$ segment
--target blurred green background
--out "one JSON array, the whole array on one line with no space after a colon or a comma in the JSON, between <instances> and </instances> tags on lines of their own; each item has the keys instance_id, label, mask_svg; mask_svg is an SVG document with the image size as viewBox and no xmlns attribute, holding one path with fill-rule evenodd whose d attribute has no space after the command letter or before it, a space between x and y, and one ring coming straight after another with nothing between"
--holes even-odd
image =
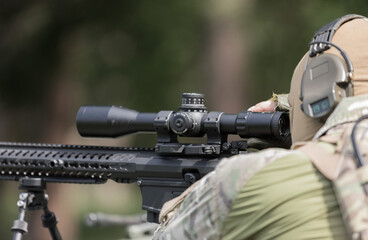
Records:
<instances>
[{"instance_id":1,"label":"blurred green background","mask_svg":"<svg viewBox=\"0 0 368 240\"><path fill-rule=\"evenodd\" d=\"M175 110L181 104L181 92L200 92L206 94L206 104L209 110L236 113L270 97L272 92L287 93L294 68L307 49L314 32L333 19L349 13L368 15L368 5L366 0L345 1L341 0L310 1L296 0L283 0L275 1L257 0L147 1L70 1L0 1L0 141L15 141L126 146L152 146L156 138L152 135L136 135L114 140L83 139L77 135L74 122L76 113L80 105L120 105L140 111L156 112L162 110ZM124 228L88 228L83 225L84 214L93 211L123 214L133 214L140 211L140 193L135 185L111 183L99 186L49 184L50 206L60 220L59 227L64 239L116 239L125 237ZM16 182L0 182L0 239L11 239L10 226L19 213L16 204L19 193ZM50 239L47 231L41 227L40 214L33 212L28 215L30 233L23 239Z\"/></svg>"}]
</instances>

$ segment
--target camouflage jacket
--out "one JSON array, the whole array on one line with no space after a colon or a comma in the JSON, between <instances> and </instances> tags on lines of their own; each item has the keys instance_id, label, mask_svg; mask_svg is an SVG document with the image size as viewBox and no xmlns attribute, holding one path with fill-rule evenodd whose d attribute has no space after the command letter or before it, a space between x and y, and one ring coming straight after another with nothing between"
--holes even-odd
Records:
<instances>
[{"instance_id":1,"label":"camouflage jacket","mask_svg":"<svg viewBox=\"0 0 368 240\"><path fill-rule=\"evenodd\" d=\"M368 116L368 95L362 95L345 99L338 106L333 113L328 119L323 127L319 130L315 136L316 141L329 143L334 146L334 151L325 157L329 159L329 164L322 163L322 165L315 161L315 165L333 182L335 193L338 200L345 223L351 239L368 239L368 197L367 199L368 189L366 184L368 181L368 166L365 165L359 166L356 150L360 152L364 163L368 155L368 120L359 121L360 118ZM356 142L356 148L355 150L352 141L353 137ZM352 129L356 127L354 136Z\"/></svg>"}]
</instances>

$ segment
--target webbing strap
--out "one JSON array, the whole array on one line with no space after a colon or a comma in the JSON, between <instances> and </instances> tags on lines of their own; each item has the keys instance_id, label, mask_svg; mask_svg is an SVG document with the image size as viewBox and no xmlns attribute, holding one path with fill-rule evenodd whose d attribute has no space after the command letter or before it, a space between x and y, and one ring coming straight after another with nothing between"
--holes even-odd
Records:
<instances>
[{"instance_id":1,"label":"webbing strap","mask_svg":"<svg viewBox=\"0 0 368 240\"><path fill-rule=\"evenodd\" d=\"M310 157L313 163L322 174L327 178L333 181L336 177L336 171L338 166L338 162L339 158L338 155L329 153L325 150L316 142L308 142L308 143L298 148L298 149L309 157Z\"/></svg>"},{"instance_id":2,"label":"webbing strap","mask_svg":"<svg viewBox=\"0 0 368 240\"><path fill-rule=\"evenodd\" d=\"M312 40L312 42L331 42L333 36L339 27L345 23L351 20L359 18L364 18L366 17L360 15L354 14L350 14L339 18L327 24L318 30L315 34ZM331 47L330 46L325 44L312 44L310 48L310 57L314 57L314 56L327 50Z\"/></svg>"},{"instance_id":3,"label":"webbing strap","mask_svg":"<svg viewBox=\"0 0 368 240\"><path fill-rule=\"evenodd\" d=\"M360 180L362 184L367 184L368 182L368 165L361 167L358 169L358 175Z\"/></svg>"}]
</instances>

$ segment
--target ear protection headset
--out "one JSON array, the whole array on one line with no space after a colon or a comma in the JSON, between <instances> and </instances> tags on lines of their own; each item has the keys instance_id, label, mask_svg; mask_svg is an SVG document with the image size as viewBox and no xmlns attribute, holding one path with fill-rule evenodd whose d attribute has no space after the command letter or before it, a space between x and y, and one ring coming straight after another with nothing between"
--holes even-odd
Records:
<instances>
[{"instance_id":1,"label":"ear protection headset","mask_svg":"<svg viewBox=\"0 0 368 240\"><path fill-rule=\"evenodd\" d=\"M353 85L351 79L354 69L351 61L346 53L338 46L332 42L332 37L339 27L345 23L351 20L365 17L358 15L346 15L329 23L316 32L310 45L309 58L312 60L308 61L303 74L301 86L300 99L302 101L301 108L304 113L310 117L315 118L321 118L329 116L329 115L340 101L344 98L353 95ZM338 50L344 61L336 55L324 52L330 48L333 47Z\"/></svg>"}]
</instances>

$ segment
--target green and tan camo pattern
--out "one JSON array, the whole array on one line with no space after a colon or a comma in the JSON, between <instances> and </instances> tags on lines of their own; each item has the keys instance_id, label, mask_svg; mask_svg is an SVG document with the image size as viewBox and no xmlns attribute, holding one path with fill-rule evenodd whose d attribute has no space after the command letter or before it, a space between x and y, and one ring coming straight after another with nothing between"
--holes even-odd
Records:
<instances>
[{"instance_id":1,"label":"green and tan camo pattern","mask_svg":"<svg viewBox=\"0 0 368 240\"><path fill-rule=\"evenodd\" d=\"M316 139L325 134L329 129L334 128L345 123L351 123L356 121L360 117L368 114L368 95L362 95L358 96L346 98L341 101L334 111L329 117L326 121L324 125L317 133L314 138ZM340 129L345 127L340 126Z\"/></svg>"},{"instance_id":2,"label":"green and tan camo pattern","mask_svg":"<svg viewBox=\"0 0 368 240\"><path fill-rule=\"evenodd\" d=\"M273 93L271 100L275 101L277 104L276 111L289 111L290 107L288 100L288 94L277 94Z\"/></svg>"},{"instance_id":3,"label":"green and tan camo pattern","mask_svg":"<svg viewBox=\"0 0 368 240\"><path fill-rule=\"evenodd\" d=\"M353 147L351 139L352 128L357 120L362 116L368 114L368 95L363 95L344 99L338 106L333 113L327 120L324 126L318 132L315 137L316 139L321 137L323 134L328 135L337 135L341 137L337 143L336 152L339 156L339 164L333 181L335 192L347 229L350 233L352 239L368 239L368 200L363 188L363 184L368 180L368 166L357 169L355 153ZM367 159L368 153L368 119L359 124L356 133L357 144L365 159Z\"/></svg>"},{"instance_id":4,"label":"green and tan camo pattern","mask_svg":"<svg viewBox=\"0 0 368 240\"><path fill-rule=\"evenodd\" d=\"M155 232L154 239L168 239L172 240L191 239L220 239L220 231L225 219L231 208L234 200L247 181L262 168L275 160L291 154L291 152L283 149L269 149L267 150L250 154L243 154L235 156L231 158L222 160L213 172L205 176L189 195L185 198L181 205L175 210L174 217L168 222L163 222Z\"/></svg>"},{"instance_id":5,"label":"green and tan camo pattern","mask_svg":"<svg viewBox=\"0 0 368 240\"><path fill-rule=\"evenodd\" d=\"M366 182L367 178L366 174L368 173L368 165L357 169L355 154L349 133L342 144L339 161L339 168L337 169L336 178L333 182L336 196L338 200L342 215L344 219L347 229L350 233L353 239L368 239L368 213L367 196L364 191L363 186L364 182ZM357 143L361 152L366 156L367 150L368 136L367 132L368 128L368 122L362 122L358 127L356 134ZM350 133L354 124L350 123L345 125L345 131ZM329 132L333 134L335 129L331 129ZM340 128L336 128L336 131L340 131Z\"/></svg>"}]
</instances>

